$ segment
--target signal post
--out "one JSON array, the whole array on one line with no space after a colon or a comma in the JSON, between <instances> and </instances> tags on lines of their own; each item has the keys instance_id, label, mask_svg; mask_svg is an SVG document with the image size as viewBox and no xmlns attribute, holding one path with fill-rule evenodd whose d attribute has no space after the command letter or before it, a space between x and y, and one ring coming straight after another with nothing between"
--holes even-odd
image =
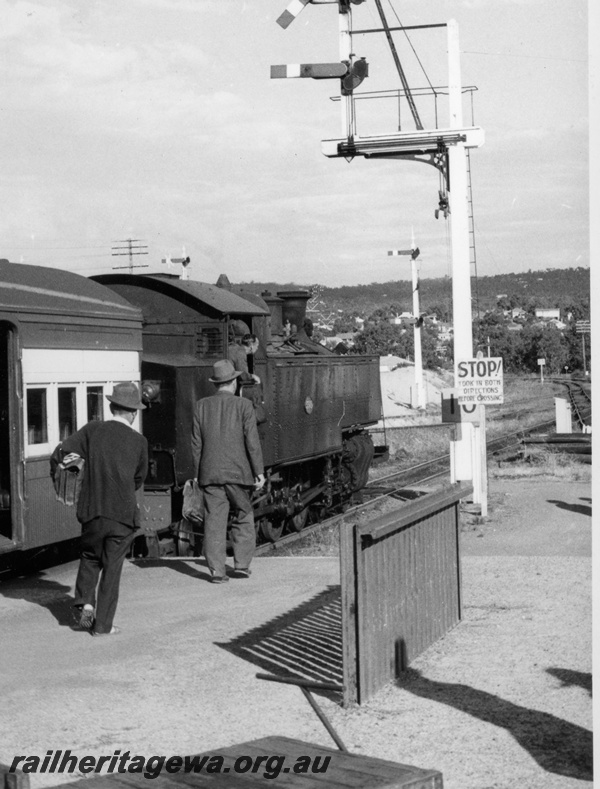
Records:
<instances>
[{"instance_id":1,"label":"signal post","mask_svg":"<svg viewBox=\"0 0 600 789\"><path fill-rule=\"evenodd\" d=\"M447 195L440 193L440 207L451 220L452 278L454 339L454 357L457 362L472 360L473 354L470 268L467 149L481 146L484 141L483 129L464 125L462 114L462 93L458 25L453 19L446 24L428 25L413 25L410 29L447 27L448 63L449 122L446 128L424 129L397 55L380 0L375 0L382 24L382 28L354 31L361 34L384 32L390 45L415 125L415 131L399 131L384 135L360 136L356 127L353 92L369 74L365 59L355 59L352 42L352 5L358 5L365 0L337 0L340 17L340 58L347 71L341 76L342 110L342 138L322 141L322 150L326 157L351 159L356 156L368 158L410 159L435 166L443 175ZM473 480L474 503L481 505L482 516L487 513L487 489L485 425L485 406L480 402L478 422L461 421L451 442L452 480ZM293 0L277 21L283 28L287 26L312 0ZM287 67L271 66L272 77L286 76L280 71ZM338 71L327 76L341 77ZM309 74L295 76L326 77ZM393 30L407 30L403 26Z\"/></svg>"}]
</instances>

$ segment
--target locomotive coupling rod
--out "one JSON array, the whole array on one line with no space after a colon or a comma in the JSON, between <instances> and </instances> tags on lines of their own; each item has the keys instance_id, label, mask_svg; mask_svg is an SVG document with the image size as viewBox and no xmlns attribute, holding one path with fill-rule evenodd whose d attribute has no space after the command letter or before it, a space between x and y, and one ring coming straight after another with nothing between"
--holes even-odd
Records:
<instances>
[{"instance_id":1,"label":"locomotive coupling rod","mask_svg":"<svg viewBox=\"0 0 600 789\"><path fill-rule=\"evenodd\" d=\"M315 700L310 691L313 690L326 690L343 692L344 686L331 683L326 683L314 682L310 680L292 677L281 677L272 675L257 673L256 678L264 680L299 686L303 694L319 718L339 749L343 752L348 753L348 750L339 736Z\"/></svg>"}]
</instances>

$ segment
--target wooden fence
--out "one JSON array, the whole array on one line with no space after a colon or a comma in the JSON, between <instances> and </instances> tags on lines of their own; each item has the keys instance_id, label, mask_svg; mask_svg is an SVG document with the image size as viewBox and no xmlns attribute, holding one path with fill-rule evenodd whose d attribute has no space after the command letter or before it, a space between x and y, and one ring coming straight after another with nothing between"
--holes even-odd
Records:
<instances>
[{"instance_id":1,"label":"wooden fence","mask_svg":"<svg viewBox=\"0 0 600 789\"><path fill-rule=\"evenodd\" d=\"M459 500L473 492L470 486L462 484L420 498L393 512L362 525L342 524L340 528L340 551L343 643L344 706L365 702L381 687L397 677L417 656L461 620L461 591L459 537Z\"/></svg>"}]
</instances>

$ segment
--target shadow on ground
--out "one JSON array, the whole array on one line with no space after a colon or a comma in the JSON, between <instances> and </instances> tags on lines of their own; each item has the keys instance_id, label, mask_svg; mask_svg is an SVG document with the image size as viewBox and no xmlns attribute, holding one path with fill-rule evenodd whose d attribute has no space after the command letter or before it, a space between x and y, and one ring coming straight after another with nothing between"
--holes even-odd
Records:
<instances>
[{"instance_id":1,"label":"shadow on ground","mask_svg":"<svg viewBox=\"0 0 600 789\"><path fill-rule=\"evenodd\" d=\"M548 668L545 672L558 679L561 683L562 687L577 686L587 691L590 697L592 696L592 674L568 669L556 668Z\"/></svg>"},{"instance_id":2,"label":"shadow on ground","mask_svg":"<svg viewBox=\"0 0 600 789\"><path fill-rule=\"evenodd\" d=\"M228 642L216 645L274 675L314 681L343 684L342 649L342 626L340 585L332 585L305 603Z\"/></svg>"},{"instance_id":3,"label":"shadow on ground","mask_svg":"<svg viewBox=\"0 0 600 789\"><path fill-rule=\"evenodd\" d=\"M566 502L557 500L548 500L548 503L554 504L559 508L572 512L591 517L592 513L592 506L570 503Z\"/></svg>"},{"instance_id":4,"label":"shadow on ground","mask_svg":"<svg viewBox=\"0 0 600 789\"><path fill-rule=\"evenodd\" d=\"M577 725L544 712L520 706L485 691L479 690L467 685L441 682L428 679L415 669L408 669L397 682L402 689L415 695L448 705L485 722L506 729L545 771L568 777L592 782L592 732ZM550 668L549 673L559 677L566 671L565 677L580 684L583 676L571 676L580 673Z\"/></svg>"},{"instance_id":5,"label":"shadow on ground","mask_svg":"<svg viewBox=\"0 0 600 789\"><path fill-rule=\"evenodd\" d=\"M0 595L10 599L21 599L47 609L56 620L59 626L80 629L77 624L78 615L75 615L72 607L73 601L71 594L71 587L57 582L45 579L40 572L29 576L3 581L0 585Z\"/></svg>"},{"instance_id":6,"label":"shadow on ground","mask_svg":"<svg viewBox=\"0 0 600 789\"><path fill-rule=\"evenodd\" d=\"M201 580L211 582L211 575L207 567L205 560L197 558L180 560L174 559L146 558L136 558L129 561L137 567L144 570L158 568L164 568Z\"/></svg>"}]
</instances>

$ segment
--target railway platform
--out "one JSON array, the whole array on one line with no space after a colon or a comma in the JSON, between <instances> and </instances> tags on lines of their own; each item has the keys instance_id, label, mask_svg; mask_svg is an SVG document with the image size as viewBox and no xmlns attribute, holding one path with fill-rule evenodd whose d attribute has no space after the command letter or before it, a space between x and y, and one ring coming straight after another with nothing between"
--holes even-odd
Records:
<instances>
[{"instance_id":1,"label":"railway platform","mask_svg":"<svg viewBox=\"0 0 600 789\"><path fill-rule=\"evenodd\" d=\"M251 579L232 579L227 585L210 585L203 560L158 560L125 565L116 623L123 628L118 636L95 639L72 628L70 605L77 563L55 567L33 576L0 581L0 622L2 641L0 763L9 764L18 755L44 757L49 751L68 750L79 757L133 754L168 757L214 752L242 743L277 736L334 749L333 742L296 687L256 680L256 673L280 666L310 666L315 680L339 682L340 658L335 644L339 574L338 557L268 557L256 558ZM421 657L406 689L391 689L355 712L342 710L334 698L321 697L319 701L351 752L442 772L446 789L476 787L502 765L512 786L525 774L529 787L573 787L591 779L583 762L562 774L544 767L544 761L517 726L514 742L510 737L512 709L536 721L573 729L574 742L581 743L591 715L584 686L558 685L557 677L583 683L591 670L590 597L590 492L586 483L501 481L490 487L499 504L490 524L462 531L464 622ZM31 773L31 789L82 779L82 774ZM481 716L479 700L509 700L496 719L493 708ZM444 699L460 689L462 707ZM477 695L471 708L464 688Z\"/></svg>"}]
</instances>

